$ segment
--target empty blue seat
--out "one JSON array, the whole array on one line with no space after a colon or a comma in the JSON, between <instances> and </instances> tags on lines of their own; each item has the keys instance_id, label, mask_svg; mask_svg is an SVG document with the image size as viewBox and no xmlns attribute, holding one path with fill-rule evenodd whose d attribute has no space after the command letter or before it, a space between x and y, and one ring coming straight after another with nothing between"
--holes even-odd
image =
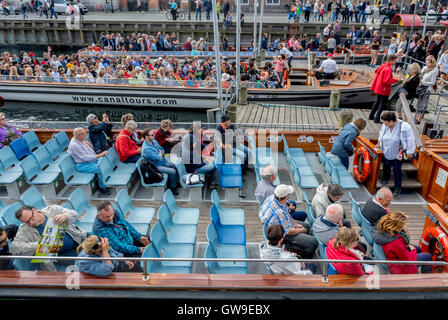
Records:
<instances>
[{"instance_id":1,"label":"empty blue seat","mask_svg":"<svg viewBox=\"0 0 448 320\"><path fill-rule=\"evenodd\" d=\"M386 261L387 260L383 249L382 246L374 242L373 247L373 255L375 260L382 260ZM380 266L388 273L390 273L390 270L388 265L386 264L381 264Z\"/></svg>"},{"instance_id":2,"label":"empty blue seat","mask_svg":"<svg viewBox=\"0 0 448 320\"><path fill-rule=\"evenodd\" d=\"M313 189L318 187L319 185L318 181L313 172L311 170L311 174L309 174L311 168L308 166L304 167L297 167L294 174L294 183L302 189Z\"/></svg>"},{"instance_id":3,"label":"empty blue seat","mask_svg":"<svg viewBox=\"0 0 448 320\"><path fill-rule=\"evenodd\" d=\"M305 154L302 148L290 148L284 135L285 134L282 134L282 138L284 145L284 154L286 155L288 163L290 162L290 158L298 156L304 156Z\"/></svg>"},{"instance_id":4,"label":"empty blue seat","mask_svg":"<svg viewBox=\"0 0 448 320\"><path fill-rule=\"evenodd\" d=\"M151 273L190 273L191 271L189 267L175 266L165 266L159 261L152 261L148 260L146 263L146 272ZM160 256L154 248L152 244L146 247L142 255L142 258L160 258ZM145 261L140 261L142 270L145 270Z\"/></svg>"},{"instance_id":5,"label":"empty blue seat","mask_svg":"<svg viewBox=\"0 0 448 320\"><path fill-rule=\"evenodd\" d=\"M173 243L189 243L194 244L196 240L197 225L193 224L175 224L172 219L172 217L166 204L162 204L158 211L157 217L163 228L167 236L168 242Z\"/></svg>"},{"instance_id":6,"label":"empty blue seat","mask_svg":"<svg viewBox=\"0 0 448 320\"><path fill-rule=\"evenodd\" d=\"M33 187L28 188L22 195L20 199L23 204L26 205L33 207L39 210L47 206L43 197L39 191L36 187L32 186Z\"/></svg>"},{"instance_id":7,"label":"empty blue seat","mask_svg":"<svg viewBox=\"0 0 448 320\"><path fill-rule=\"evenodd\" d=\"M161 257L166 258L193 258L194 254L194 244L178 243L169 243L165 232L160 222L156 222L152 228L150 236L152 243L156 251ZM192 264L192 261L163 261L160 263L164 266L189 267L191 268Z\"/></svg>"},{"instance_id":8,"label":"empty blue seat","mask_svg":"<svg viewBox=\"0 0 448 320\"><path fill-rule=\"evenodd\" d=\"M246 231L244 225L223 225L220 220L220 216L218 211L215 205L212 205L210 209L210 217L217 232L219 236L219 241L223 244L237 244L246 245Z\"/></svg>"},{"instance_id":9,"label":"empty blue seat","mask_svg":"<svg viewBox=\"0 0 448 320\"><path fill-rule=\"evenodd\" d=\"M217 191L213 190L211 194L211 198L212 202L218 210L221 222L224 225L245 225L245 217L244 210L240 208L223 208Z\"/></svg>"},{"instance_id":10,"label":"empty blue seat","mask_svg":"<svg viewBox=\"0 0 448 320\"><path fill-rule=\"evenodd\" d=\"M21 160L30 155L32 155L32 153L29 148L24 139L21 137L11 142L10 146L16 156L18 160Z\"/></svg>"},{"instance_id":11,"label":"empty blue seat","mask_svg":"<svg viewBox=\"0 0 448 320\"><path fill-rule=\"evenodd\" d=\"M0 162L5 170L9 171L22 172L24 172L23 171L20 165L20 161L17 158L10 146L4 146L4 147L0 149Z\"/></svg>"},{"instance_id":12,"label":"empty blue seat","mask_svg":"<svg viewBox=\"0 0 448 320\"><path fill-rule=\"evenodd\" d=\"M358 189L359 187L358 185L350 173L349 173L345 167L337 167L332 163L330 161L330 165L332 169L331 180L331 182L337 184L341 185L344 189Z\"/></svg>"},{"instance_id":13,"label":"empty blue seat","mask_svg":"<svg viewBox=\"0 0 448 320\"><path fill-rule=\"evenodd\" d=\"M220 242L218 234L212 222L207 227L206 233L207 239L213 247L217 257L221 259L247 259L247 249L245 245L233 244L224 244ZM219 261L217 262L220 267L243 267L247 268L248 262L231 262Z\"/></svg>"},{"instance_id":14,"label":"empty blue seat","mask_svg":"<svg viewBox=\"0 0 448 320\"><path fill-rule=\"evenodd\" d=\"M106 156L109 160L114 171L118 173L130 173L132 174L136 169L136 163L124 163L120 161L118 154L115 148L116 147L112 147L108 149L108 153Z\"/></svg>"},{"instance_id":15,"label":"empty blue seat","mask_svg":"<svg viewBox=\"0 0 448 320\"><path fill-rule=\"evenodd\" d=\"M13 183L17 181L18 179L22 177L23 173L23 171L21 167L19 162L15 162L13 163L9 166L9 170L5 169L5 166L4 166L2 161L0 159L0 184L4 185L8 185ZM5 156L6 154L10 152L16 161L18 161L17 160L11 149L5 149L10 147L5 147L0 150L1 154ZM8 151L2 153L3 149L7 150ZM8 159L5 159L6 162L9 162Z\"/></svg>"},{"instance_id":16,"label":"empty blue seat","mask_svg":"<svg viewBox=\"0 0 448 320\"><path fill-rule=\"evenodd\" d=\"M136 167L140 176L141 185L147 188L150 187L162 187L166 186L168 175L165 173L163 173L163 179L162 181L157 183L147 184L144 181L144 179L143 174L141 170L141 163L143 159L142 157L137 161L136 166Z\"/></svg>"},{"instance_id":17,"label":"empty blue seat","mask_svg":"<svg viewBox=\"0 0 448 320\"><path fill-rule=\"evenodd\" d=\"M70 140L66 132L64 131L59 131L54 137L58 143L62 151L66 151L69 145L70 141Z\"/></svg>"},{"instance_id":18,"label":"empty blue seat","mask_svg":"<svg viewBox=\"0 0 448 320\"><path fill-rule=\"evenodd\" d=\"M26 178L27 183L31 185L47 185L53 183L60 174L57 172L46 172L41 169L35 157L31 155L23 159L20 163Z\"/></svg>"},{"instance_id":19,"label":"empty blue seat","mask_svg":"<svg viewBox=\"0 0 448 320\"><path fill-rule=\"evenodd\" d=\"M351 192L349 192L349 194L351 201L351 214L353 219L357 224L358 226L362 226L361 210L361 206L360 205L353 197Z\"/></svg>"},{"instance_id":20,"label":"empty blue seat","mask_svg":"<svg viewBox=\"0 0 448 320\"><path fill-rule=\"evenodd\" d=\"M307 220L310 225L313 225L315 220L316 219L314 210L311 203L308 198L307 194L304 190L303 192L303 198L306 204L306 208Z\"/></svg>"},{"instance_id":21,"label":"empty blue seat","mask_svg":"<svg viewBox=\"0 0 448 320\"><path fill-rule=\"evenodd\" d=\"M200 212L199 208L181 208L177 206L176 200L170 189L166 189L163 199L164 202L167 206L170 212L173 217L173 222L177 224L198 224Z\"/></svg>"},{"instance_id":22,"label":"empty blue seat","mask_svg":"<svg viewBox=\"0 0 448 320\"><path fill-rule=\"evenodd\" d=\"M95 173L89 173L81 172L77 171L76 166L71 156L66 156L60 161L59 161L58 165L62 173L65 184L71 186L84 186L90 184L95 178Z\"/></svg>"},{"instance_id":23,"label":"empty blue seat","mask_svg":"<svg viewBox=\"0 0 448 320\"><path fill-rule=\"evenodd\" d=\"M36 134L35 131L31 130L23 135L23 138L28 146L31 152L33 152L38 148L42 146L42 144Z\"/></svg>"},{"instance_id":24,"label":"empty blue seat","mask_svg":"<svg viewBox=\"0 0 448 320\"><path fill-rule=\"evenodd\" d=\"M63 151L57 141L54 138L49 140L45 143L45 146L50 154L53 161L58 161L62 160L62 158L68 155L68 153Z\"/></svg>"},{"instance_id":25,"label":"empty blue seat","mask_svg":"<svg viewBox=\"0 0 448 320\"><path fill-rule=\"evenodd\" d=\"M85 194L81 188L77 188L76 190L71 193L68 200L73 209L77 212L80 216L79 220L83 222L89 222L93 223L96 217L97 213L97 209L89 204L88 199Z\"/></svg>"},{"instance_id":26,"label":"empty blue seat","mask_svg":"<svg viewBox=\"0 0 448 320\"><path fill-rule=\"evenodd\" d=\"M77 220L74 224L80 228L81 229L87 232L92 233L93 227L93 222L85 222L78 220Z\"/></svg>"},{"instance_id":27,"label":"empty blue seat","mask_svg":"<svg viewBox=\"0 0 448 320\"><path fill-rule=\"evenodd\" d=\"M10 205L9 205L5 208L1 217L5 225L12 224L19 226L23 223L15 217L15 212L23 206L20 202L16 202Z\"/></svg>"},{"instance_id":28,"label":"empty blue seat","mask_svg":"<svg viewBox=\"0 0 448 320\"><path fill-rule=\"evenodd\" d=\"M205 261L205 264L210 274L247 274L248 272L246 267L231 267L233 266L226 267L221 267L218 263L217 261ZM213 246L209 244L206 249L204 254L204 258L209 259L217 259L217 256Z\"/></svg>"},{"instance_id":29,"label":"empty blue seat","mask_svg":"<svg viewBox=\"0 0 448 320\"><path fill-rule=\"evenodd\" d=\"M237 162L235 163L231 163L225 162L222 153L219 148L216 153L217 154L217 158L215 162L215 166L218 172L218 181L219 185L223 188L241 188L243 184L242 181L242 174L241 163L235 159L240 159L234 156L232 160Z\"/></svg>"},{"instance_id":30,"label":"empty blue seat","mask_svg":"<svg viewBox=\"0 0 448 320\"><path fill-rule=\"evenodd\" d=\"M53 162L52 158L47 149L45 146L41 146L36 149L33 153L41 169L46 172L59 172L61 171L59 167L57 162Z\"/></svg>"},{"instance_id":31,"label":"empty blue seat","mask_svg":"<svg viewBox=\"0 0 448 320\"><path fill-rule=\"evenodd\" d=\"M98 162L98 166L101 172L101 178L104 185L108 187L122 186L126 186L130 182L132 175L131 173L122 173L114 172L111 164L108 158L102 156Z\"/></svg>"},{"instance_id":32,"label":"empty blue seat","mask_svg":"<svg viewBox=\"0 0 448 320\"><path fill-rule=\"evenodd\" d=\"M146 208L138 207L134 207L128 193L127 189L121 189L118 193L115 199L117 208L125 219L132 224L141 223L145 223L149 225L153 219L155 212L155 208L144 207Z\"/></svg>"}]
</instances>

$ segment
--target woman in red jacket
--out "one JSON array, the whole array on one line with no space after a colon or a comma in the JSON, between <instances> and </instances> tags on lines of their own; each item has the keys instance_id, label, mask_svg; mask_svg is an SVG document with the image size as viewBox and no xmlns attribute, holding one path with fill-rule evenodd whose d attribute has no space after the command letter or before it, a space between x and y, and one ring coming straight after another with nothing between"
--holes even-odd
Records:
<instances>
[{"instance_id":1,"label":"woman in red jacket","mask_svg":"<svg viewBox=\"0 0 448 320\"><path fill-rule=\"evenodd\" d=\"M387 260L416 261L431 261L432 259L431 255L427 253L421 253L421 249L417 246L411 245L409 241L406 224L408 217L403 212L393 211L382 217L378 223L378 230L381 237L375 237L375 241L382 246ZM414 274L418 272L417 265L389 264L389 268L392 274ZM432 266L422 266L422 273L430 273L432 270Z\"/></svg>"},{"instance_id":2,"label":"woman in red jacket","mask_svg":"<svg viewBox=\"0 0 448 320\"><path fill-rule=\"evenodd\" d=\"M387 62L381 65L375 72L375 77L372 83L370 90L375 92L377 95L377 100L373 106L369 116L369 120L374 120L375 123L380 123L380 117L382 111L386 105L390 95L391 91L391 87L394 82L400 81L393 77L392 67L395 66L398 59L397 55L393 54L387 57Z\"/></svg>"},{"instance_id":3,"label":"woman in red jacket","mask_svg":"<svg viewBox=\"0 0 448 320\"><path fill-rule=\"evenodd\" d=\"M137 128L137 124L132 120L126 122L125 126L116 139L115 144L116 149L121 162L128 163L136 163L141 156L141 148L137 146L136 142L132 138L133 134Z\"/></svg>"},{"instance_id":4,"label":"woman in red jacket","mask_svg":"<svg viewBox=\"0 0 448 320\"><path fill-rule=\"evenodd\" d=\"M329 241L326 249L327 257L328 259L349 260L363 260L364 256L361 252L353 248L357 246L359 241L359 236L356 230L347 228L348 227L343 227L339 229L339 230L335 238ZM338 273L338 274L353 275L364 275L365 272L361 263L333 263Z\"/></svg>"}]
</instances>

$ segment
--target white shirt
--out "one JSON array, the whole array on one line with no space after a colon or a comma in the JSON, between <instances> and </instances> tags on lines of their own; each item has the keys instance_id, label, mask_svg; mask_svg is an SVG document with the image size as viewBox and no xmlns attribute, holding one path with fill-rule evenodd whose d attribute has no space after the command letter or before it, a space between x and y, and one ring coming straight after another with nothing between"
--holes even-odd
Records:
<instances>
[{"instance_id":1,"label":"white shirt","mask_svg":"<svg viewBox=\"0 0 448 320\"><path fill-rule=\"evenodd\" d=\"M286 55L284 56L287 58L288 58L292 56L293 56L293 55L289 49L285 46L280 50L280 54Z\"/></svg>"},{"instance_id":2,"label":"white shirt","mask_svg":"<svg viewBox=\"0 0 448 320\"><path fill-rule=\"evenodd\" d=\"M398 158L398 154L401 146L405 150L407 154L413 154L415 151L415 139L414 134L410 125L402 120L398 120L394 127L392 131L388 127L383 124L379 133L379 138L378 138L382 152L384 153L384 157L389 160L394 160Z\"/></svg>"},{"instance_id":3,"label":"white shirt","mask_svg":"<svg viewBox=\"0 0 448 320\"><path fill-rule=\"evenodd\" d=\"M318 71L322 71L322 69L324 73L334 73L338 71L337 65L335 61L332 59L327 59L323 61L321 66L319 67Z\"/></svg>"}]
</instances>

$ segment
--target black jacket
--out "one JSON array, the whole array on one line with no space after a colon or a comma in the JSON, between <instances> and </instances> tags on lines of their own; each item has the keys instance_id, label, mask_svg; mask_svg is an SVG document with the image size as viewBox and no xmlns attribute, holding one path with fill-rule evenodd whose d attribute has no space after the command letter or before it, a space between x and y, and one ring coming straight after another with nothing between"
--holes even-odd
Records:
<instances>
[{"instance_id":1,"label":"black jacket","mask_svg":"<svg viewBox=\"0 0 448 320\"><path fill-rule=\"evenodd\" d=\"M9 240L13 240L18 230L18 226L13 224L9 224L11 225L6 225L3 229L6 233ZM10 260L0 260L0 270L6 270L12 261ZM3 256L7 256L11 255L10 251L9 250L9 245L3 246L5 247L0 248L0 255Z\"/></svg>"}]
</instances>

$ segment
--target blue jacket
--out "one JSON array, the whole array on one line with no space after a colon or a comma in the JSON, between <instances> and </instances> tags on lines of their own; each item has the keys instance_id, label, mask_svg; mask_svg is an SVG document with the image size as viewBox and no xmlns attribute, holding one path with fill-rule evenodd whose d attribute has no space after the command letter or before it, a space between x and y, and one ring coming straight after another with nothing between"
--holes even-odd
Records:
<instances>
[{"instance_id":1,"label":"blue jacket","mask_svg":"<svg viewBox=\"0 0 448 320\"><path fill-rule=\"evenodd\" d=\"M353 154L354 150L352 144L353 140L357 137L358 133L357 127L350 123L345 125L335 141L331 150L331 153L337 156L342 157L349 157Z\"/></svg>"},{"instance_id":2,"label":"blue jacket","mask_svg":"<svg viewBox=\"0 0 448 320\"><path fill-rule=\"evenodd\" d=\"M113 271L115 267L118 267L120 261L116 260L111 260L112 265L110 265L104 261L84 260L76 260L75 264L79 269L82 272L92 275L100 277L106 277L110 275ZM109 255L111 258L116 257L122 257L123 254L112 249L109 250ZM94 255L90 255L85 253L83 249L78 255L78 257L89 257L93 258L104 257L101 255L98 256Z\"/></svg>"},{"instance_id":3,"label":"blue jacket","mask_svg":"<svg viewBox=\"0 0 448 320\"><path fill-rule=\"evenodd\" d=\"M97 125L89 124L88 128L89 132L89 138L92 144L93 150L94 148L95 153L100 153L108 149L107 146L107 137L110 133L112 128L112 124L108 124L104 122L101 122L101 123Z\"/></svg>"},{"instance_id":4,"label":"blue jacket","mask_svg":"<svg viewBox=\"0 0 448 320\"><path fill-rule=\"evenodd\" d=\"M166 160L164 155L165 153L164 149L158 144L157 140L154 139L152 145L146 141L144 141L142 148L142 157L146 158L147 159L153 164L157 167L162 166L166 164ZM159 151L163 152L162 153L162 156L160 156Z\"/></svg>"},{"instance_id":5,"label":"blue jacket","mask_svg":"<svg viewBox=\"0 0 448 320\"><path fill-rule=\"evenodd\" d=\"M113 223L105 223L96 217L93 226L93 233L98 236L104 238L108 238L111 248L126 255L140 255L140 247L134 245L134 240L139 242L142 235L128 222L125 220L117 210L114 210L114 216Z\"/></svg>"}]
</instances>

